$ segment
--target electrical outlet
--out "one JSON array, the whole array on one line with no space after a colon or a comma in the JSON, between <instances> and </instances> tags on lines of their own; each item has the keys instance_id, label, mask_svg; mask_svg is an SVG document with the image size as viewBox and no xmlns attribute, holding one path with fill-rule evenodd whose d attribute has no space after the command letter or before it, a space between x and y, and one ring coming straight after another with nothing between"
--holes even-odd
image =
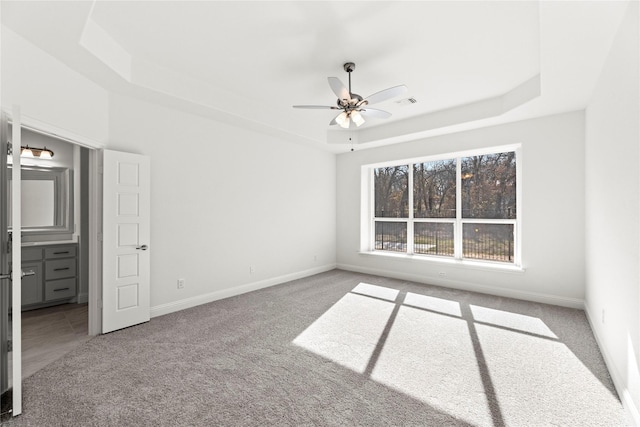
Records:
<instances>
[{"instance_id":1,"label":"electrical outlet","mask_svg":"<svg viewBox=\"0 0 640 427\"><path fill-rule=\"evenodd\" d=\"M250 270L249 268L250 274L254 274L255 272L255 268L254 266L250 266Z\"/></svg>"},{"instance_id":2,"label":"electrical outlet","mask_svg":"<svg viewBox=\"0 0 640 427\"><path fill-rule=\"evenodd\" d=\"M179 279L178 278L177 284L177 288L179 289L183 289L185 285L185 279L181 279L183 278Z\"/></svg>"},{"instance_id":3,"label":"electrical outlet","mask_svg":"<svg viewBox=\"0 0 640 427\"><path fill-rule=\"evenodd\" d=\"M313 260L313 261L317 261L317 255L314 255Z\"/></svg>"},{"instance_id":4,"label":"electrical outlet","mask_svg":"<svg viewBox=\"0 0 640 427\"><path fill-rule=\"evenodd\" d=\"M446 273L442 271L438 272L438 275L442 277L445 277L446 275Z\"/></svg>"}]
</instances>

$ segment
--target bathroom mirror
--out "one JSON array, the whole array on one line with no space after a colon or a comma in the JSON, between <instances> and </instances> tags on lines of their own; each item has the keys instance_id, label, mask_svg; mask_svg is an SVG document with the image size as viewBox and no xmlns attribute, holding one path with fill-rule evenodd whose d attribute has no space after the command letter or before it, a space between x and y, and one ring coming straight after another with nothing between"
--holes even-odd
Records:
<instances>
[{"instance_id":1,"label":"bathroom mirror","mask_svg":"<svg viewBox=\"0 0 640 427\"><path fill-rule=\"evenodd\" d=\"M22 166L21 171L21 192L22 230L23 234L42 234L73 233L74 224L73 217L73 182L72 175L73 171L66 168L47 168L35 166ZM12 223L10 203L11 199L11 165L8 167L8 192L9 196L8 211L8 227L10 232Z\"/></svg>"}]
</instances>

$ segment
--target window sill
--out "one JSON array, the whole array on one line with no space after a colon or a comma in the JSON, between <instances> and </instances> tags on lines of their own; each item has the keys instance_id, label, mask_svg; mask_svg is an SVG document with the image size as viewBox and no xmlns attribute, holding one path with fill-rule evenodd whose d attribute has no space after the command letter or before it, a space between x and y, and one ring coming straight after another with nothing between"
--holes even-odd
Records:
<instances>
[{"instance_id":1,"label":"window sill","mask_svg":"<svg viewBox=\"0 0 640 427\"><path fill-rule=\"evenodd\" d=\"M497 262L450 259L450 258L431 256L417 255L401 253L395 253L379 251L360 251L359 254L367 256L380 257L394 259L398 259L429 263L441 264L458 268L488 271L501 271L513 273L523 273L526 271L523 267L512 264L505 264Z\"/></svg>"}]
</instances>

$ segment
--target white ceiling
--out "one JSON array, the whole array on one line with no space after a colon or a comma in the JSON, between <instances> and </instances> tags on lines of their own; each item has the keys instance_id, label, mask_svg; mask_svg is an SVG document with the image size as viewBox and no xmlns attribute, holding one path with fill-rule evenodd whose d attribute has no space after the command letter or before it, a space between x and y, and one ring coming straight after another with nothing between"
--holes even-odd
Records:
<instances>
[{"instance_id":1,"label":"white ceiling","mask_svg":"<svg viewBox=\"0 0 640 427\"><path fill-rule=\"evenodd\" d=\"M350 2L218 1L114 1L26 2L2 1L2 24L107 89L252 128L298 142L318 145L336 153L351 148L341 143L351 136L365 148L442 133L585 108L628 2L624 1L469 1ZM352 91L363 96L403 83L410 89L405 97L413 97L419 102L406 106L391 100L376 106L394 114L389 120L371 119L356 131L337 129L328 125L335 111L292 109L293 104L335 105L335 98L326 81L329 75L348 81L341 65L349 60L357 63L352 78Z\"/></svg>"}]
</instances>

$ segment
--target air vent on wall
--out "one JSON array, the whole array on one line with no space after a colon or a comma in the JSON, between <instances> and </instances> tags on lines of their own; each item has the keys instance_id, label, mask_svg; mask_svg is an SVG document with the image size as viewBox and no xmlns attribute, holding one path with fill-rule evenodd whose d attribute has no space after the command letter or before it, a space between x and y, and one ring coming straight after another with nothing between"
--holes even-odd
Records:
<instances>
[{"instance_id":1,"label":"air vent on wall","mask_svg":"<svg viewBox=\"0 0 640 427\"><path fill-rule=\"evenodd\" d=\"M395 101L396 103L404 106L411 105L417 103L417 101L416 99L411 97L412 98L407 98L396 101Z\"/></svg>"}]
</instances>

